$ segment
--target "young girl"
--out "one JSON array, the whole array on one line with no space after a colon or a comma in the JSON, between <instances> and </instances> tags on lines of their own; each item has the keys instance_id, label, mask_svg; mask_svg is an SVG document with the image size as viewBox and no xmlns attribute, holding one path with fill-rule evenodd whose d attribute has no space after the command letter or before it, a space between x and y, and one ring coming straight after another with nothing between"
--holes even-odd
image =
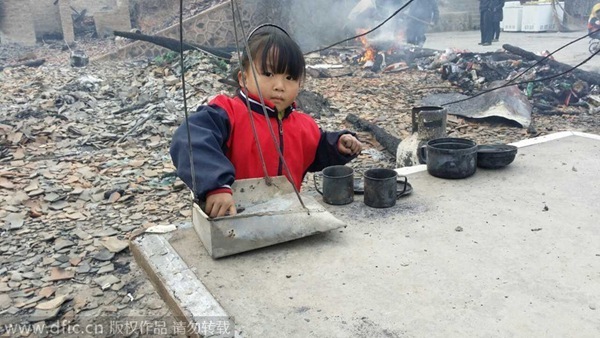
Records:
<instances>
[{"instance_id":1,"label":"young girl","mask_svg":"<svg viewBox=\"0 0 600 338\"><path fill-rule=\"evenodd\" d=\"M345 164L357 156L362 148L361 143L349 131L335 132L323 132L310 116L297 110L294 102L305 78L305 60L299 47L282 28L272 25L262 25L250 34L248 41L251 59L245 51L242 57L242 68L238 74L239 89L235 98L219 94L207 105L199 107L196 113L188 118L196 179L195 196L205 202L205 212L212 218L236 213L234 198L230 187L235 179L260 178L264 176L263 165L255 139L251 117L259 140L268 175L277 176L287 174L278 155L278 148L283 154L294 184L298 190L307 171L318 171L330 165ZM190 164L186 122L174 132L170 153L179 177L192 189L192 174ZM275 141L269 129L269 124L274 132ZM263 109L267 111L269 118L265 118ZM261 94L265 104L264 108L261 103ZM248 111L249 104L252 116Z\"/></svg>"}]
</instances>

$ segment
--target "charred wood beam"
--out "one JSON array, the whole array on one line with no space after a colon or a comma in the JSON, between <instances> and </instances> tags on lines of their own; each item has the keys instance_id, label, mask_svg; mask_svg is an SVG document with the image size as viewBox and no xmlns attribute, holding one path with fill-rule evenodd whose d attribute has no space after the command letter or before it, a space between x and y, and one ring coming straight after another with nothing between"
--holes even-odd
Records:
<instances>
[{"instance_id":1,"label":"charred wood beam","mask_svg":"<svg viewBox=\"0 0 600 338\"><path fill-rule=\"evenodd\" d=\"M600 85L600 74L590 72L579 69L574 69L571 73L575 76L584 81L590 84ZM540 61L545 58L537 55L533 53L512 45L504 44L503 48L509 52L520 56L529 60ZM573 66L552 60L548 59L543 61L558 71L563 72L573 68Z\"/></svg>"},{"instance_id":2,"label":"charred wood beam","mask_svg":"<svg viewBox=\"0 0 600 338\"><path fill-rule=\"evenodd\" d=\"M35 60L27 61L18 63L10 64L4 66L0 66L0 70L2 70L6 68L15 67L25 66L30 67L38 67L45 63L45 59L37 59Z\"/></svg>"},{"instance_id":3,"label":"charred wood beam","mask_svg":"<svg viewBox=\"0 0 600 338\"><path fill-rule=\"evenodd\" d=\"M370 132L381 145L394 157L396 156L396 152L401 140L385 131L386 130L376 125L353 114L348 114L345 120L351 123L355 126L357 130Z\"/></svg>"},{"instance_id":4,"label":"charred wood beam","mask_svg":"<svg viewBox=\"0 0 600 338\"><path fill-rule=\"evenodd\" d=\"M114 35L134 40L138 40L152 43L171 50L177 52L181 51L179 40L165 37L155 36L151 36L143 34L120 31L114 31ZM229 62L232 57L231 53L222 51L218 49L210 47L191 44L184 41L183 44L183 51L190 50L199 50L206 53Z\"/></svg>"}]
</instances>

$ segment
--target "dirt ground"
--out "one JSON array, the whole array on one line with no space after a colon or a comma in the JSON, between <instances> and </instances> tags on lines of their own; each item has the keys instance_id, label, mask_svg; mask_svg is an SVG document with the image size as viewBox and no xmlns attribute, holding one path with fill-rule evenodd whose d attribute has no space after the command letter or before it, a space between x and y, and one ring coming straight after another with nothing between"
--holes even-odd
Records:
<instances>
[{"instance_id":1,"label":"dirt ground","mask_svg":"<svg viewBox=\"0 0 600 338\"><path fill-rule=\"evenodd\" d=\"M175 224L190 221L189 196L181 182L175 179L168 152L171 134L183 118L183 108L176 64L144 60L93 64L81 69L68 67L69 51L50 44L26 49L2 45L0 58L6 65L29 53L47 58L46 64L37 68L6 68L0 72L2 87L0 99L0 217L4 222L0 245L0 312L27 328L57 324L61 327L82 323L91 318L101 318L108 323L149 321L155 324L170 313L125 246L127 241L141 230L160 225ZM321 116L317 121L324 129L355 129L346 119L348 114L354 114L379 126L402 140L411 135L410 109L429 93L457 92L457 88L442 80L438 71L413 69L394 73L374 73L346 62L351 75L337 78L308 78L304 89L323 95L334 114ZM507 143L564 130L572 130L600 134L600 122L591 109L574 113L555 115L533 114L533 127L527 129L503 124L473 121L452 117L447 130L450 136L470 138L479 143ZM206 57L189 53L191 69L186 75L190 80L189 105L190 110L210 96L231 90L217 81L228 73ZM359 172L372 167L396 167L393 152L386 151L369 132L358 132L366 148L351 165ZM92 56L114 48L113 40L82 42L81 46ZM146 335L155 326L137 327L126 334L130 336ZM326 56L308 61L317 63L328 61ZM8 330L0 328L5 336L14 336ZM111 336L122 336L123 332L112 331Z\"/></svg>"}]
</instances>

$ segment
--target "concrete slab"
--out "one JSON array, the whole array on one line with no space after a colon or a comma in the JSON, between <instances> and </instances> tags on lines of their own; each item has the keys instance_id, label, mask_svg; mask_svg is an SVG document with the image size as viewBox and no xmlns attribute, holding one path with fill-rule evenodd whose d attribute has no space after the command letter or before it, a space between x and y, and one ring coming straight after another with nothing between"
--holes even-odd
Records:
<instances>
[{"instance_id":1,"label":"concrete slab","mask_svg":"<svg viewBox=\"0 0 600 338\"><path fill-rule=\"evenodd\" d=\"M168 237L171 258L183 261L186 271L192 271L198 280L230 316L235 317L237 334L250 337L315 336L337 337L360 336L378 337L383 336L599 336L600 325L600 223L597 219L600 205L600 136L565 132L544 138L522 142L515 162L502 170L478 170L474 176L463 180L443 180L428 175L423 166L398 170L408 174L415 191L390 209L374 209L365 206L359 198L349 206L326 206L330 212L349 225L344 229L319 235L214 261L202 247L191 226L180 230ZM148 235L134 241L133 246L143 247ZM202 316L202 309L198 307L194 316Z\"/></svg>"},{"instance_id":2,"label":"concrete slab","mask_svg":"<svg viewBox=\"0 0 600 338\"><path fill-rule=\"evenodd\" d=\"M167 304L171 311L173 323L178 322L185 323L184 327L188 330L188 336L194 337L207 336L203 333L216 333L207 331L209 323L214 329L218 325L222 326L225 331L233 333L233 329L225 328L225 324L233 326L233 320L229 318L226 312L184 262L179 255L168 242L168 236L156 235L146 235L133 241L130 246L135 259L147 274L161 297Z\"/></svg>"}]
</instances>

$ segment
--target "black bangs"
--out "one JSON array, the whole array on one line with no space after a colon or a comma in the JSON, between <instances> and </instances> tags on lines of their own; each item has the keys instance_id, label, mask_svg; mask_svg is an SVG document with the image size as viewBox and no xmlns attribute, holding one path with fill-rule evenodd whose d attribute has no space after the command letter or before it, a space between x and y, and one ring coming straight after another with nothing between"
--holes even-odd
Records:
<instances>
[{"instance_id":1,"label":"black bangs","mask_svg":"<svg viewBox=\"0 0 600 338\"><path fill-rule=\"evenodd\" d=\"M254 60L260 62L261 67L264 71L268 70L273 73L278 74L287 74L296 80L303 80L305 76L305 60L301 50L297 43L284 33L278 29L270 28L265 28L253 35L249 42L250 50ZM248 61L245 56L243 62L244 67L248 66Z\"/></svg>"}]
</instances>

